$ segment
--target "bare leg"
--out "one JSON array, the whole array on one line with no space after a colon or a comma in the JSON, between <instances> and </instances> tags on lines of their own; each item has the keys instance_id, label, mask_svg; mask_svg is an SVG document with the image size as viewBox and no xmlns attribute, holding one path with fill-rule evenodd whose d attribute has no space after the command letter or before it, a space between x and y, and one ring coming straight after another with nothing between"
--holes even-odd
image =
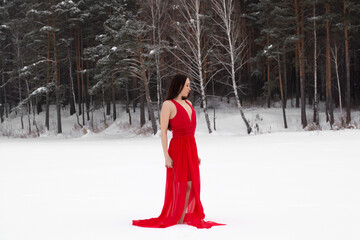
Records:
<instances>
[{"instance_id":1,"label":"bare leg","mask_svg":"<svg viewBox=\"0 0 360 240\"><path fill-rule=\"evenodd\" d=\"M187 187L186 198L184 210L182 216L178 222L178 224L183 224L183 219L184 221L185 214L188 204L190 192L192 183L192 181L187 181Z\"/></svg>"}]
</instances>

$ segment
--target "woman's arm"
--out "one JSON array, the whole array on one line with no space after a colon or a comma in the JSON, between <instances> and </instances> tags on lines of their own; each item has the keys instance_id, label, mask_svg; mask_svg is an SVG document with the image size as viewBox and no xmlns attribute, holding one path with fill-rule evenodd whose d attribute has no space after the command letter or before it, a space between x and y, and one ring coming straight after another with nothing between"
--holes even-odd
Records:
<instances>
[{"instance_id":1,"label":"woman's arm","mask_svg":"<svg viewBox=\"0 0 360 240\"><path fill-rule=\"evenodd\" d=\"M173 163L171 158L168 153L168 146L167 133L170 116L171 110L171 106L169 101L165 101L163 104L161 112L160 121L161 135L161 139L163 151L165 159L165 166L169 168L171 168L173 167Z\"/></svg>"}]
</instances>

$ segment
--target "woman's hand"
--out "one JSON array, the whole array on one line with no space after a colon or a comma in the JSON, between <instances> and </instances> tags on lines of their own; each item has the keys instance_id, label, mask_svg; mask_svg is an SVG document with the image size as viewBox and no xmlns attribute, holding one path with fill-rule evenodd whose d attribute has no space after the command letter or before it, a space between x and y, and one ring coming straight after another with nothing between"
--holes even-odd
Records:
<instances>
[{"instance_id":1,"label":"woman's hand","mask_svg":"<svg viewBox=\"0 0 360 240\"><path fill-rule=\"evenodd\" d=\"M201 163L201 159L202 158L198 157L199 166Z\"/></svg>"},{"instance_id":2,"label":"woman's hand","mask_svg":"<svg viewBox=\"0 0 360 240\"><path fill-rule=\"evenodd\" d=\"M165 166L168 168L173 168L173 161L169 155L166 155L165 158Z\"/></svg>"}]
</instances>

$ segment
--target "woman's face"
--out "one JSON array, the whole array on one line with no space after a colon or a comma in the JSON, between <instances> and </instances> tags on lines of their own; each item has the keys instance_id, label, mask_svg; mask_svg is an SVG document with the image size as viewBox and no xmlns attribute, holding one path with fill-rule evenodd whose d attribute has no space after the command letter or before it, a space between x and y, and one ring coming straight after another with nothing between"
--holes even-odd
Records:
<instances>
[{"instance_id":1,"label":"woman's face","mask_svg":"<svg viewBox=\"0 0 360 240\"><path fill-rule=\"evenodd\" d=\"M191 89L190 86L190 81L188 77L185 82L184 86L181 92L180 91L180 95L181 97L185 97L187 98L189 94Z\"/></svg>"}]
</instances>

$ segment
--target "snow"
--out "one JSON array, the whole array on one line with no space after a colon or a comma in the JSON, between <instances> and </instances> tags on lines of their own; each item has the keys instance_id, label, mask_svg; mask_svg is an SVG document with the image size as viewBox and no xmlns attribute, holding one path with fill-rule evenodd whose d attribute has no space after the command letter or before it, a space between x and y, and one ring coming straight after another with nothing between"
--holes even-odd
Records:
<instances>
[{"instance_id":1,"label":"snow","mask_svg":"<svg viewBox=\"0 0 360 240\"><path fill-rule=\"evenodd\" d=\"M199 154L202 159L200 167L201 183L201 199L207 220L228 224L207 229L199 229L186 225L178 225L163 229L150 229L131 226L131 220L156 217L160 214L164 200L165 178L166 174L159 133L155 136L148 134L149 123L141 130L138 126L139 111L132 115L133 127L127 124L127 115L121 105L118 110L119 118L101 133L96 134L87 129L75 133L75 116L68 116L64 111L63 134L55 137L50 131L35 139L17 139L0 137L0 240L88 239L194 239L315 240L360 239L360 182L358 152L360 133L359 129L332 131L303 131L300 125L300 109L292 108L290 100L287 110L289 129L283 129L281 107L277 104L270 109L244 107L244 112L252 126L257 123L260 130L249 136L234 104L218 103L216 132L208 134L203 113L195 104L198 126L196 132L196 138ZM11 116L12 120L5 123L14 129L18 128L19 120L18 116ZM325 116L321 111L320 120L322 128L326 130ZM355 122L360 120L360 113L355 111L351 114ZM103 114L95 111L95 120L100 121ZM307 108L309 120L311 115L311 109ZM208 113L213 121L212 108ZM52 120L55 109L51 106ZM44 114L36 117L43 120ZM55 130L56 125L52 124L51 130ZM107 121L111 124L111 116Z\"/></svg>"},{"instance_id":2,"label":"snow","mask_svg":"<svg viewBox=\"0 0 360 240\"><path fill-rule=\"evenodd\" d=\"M34 91L33 91L31 95L33 96L41 93L45 93L47 90L47 88L45 87L40 87L38 88Z\"/></svg>"},{"instance_id":3,"label":"snow","mask_svg":"<svg viewBox=\"0 0 360 240\"><path fill-rule=\"evenodd\" d=\"M152 49L149 54L152 55L156 53L156 50L154 49Z\"/></svg>"},{"instance_id":4,"label":"snow","mask_svg":"<svg viewBox=\"0 0 360 240\"><path fill-rule=\"evenodd\" d=\"M69 4L70 6L75 4L74 3L72 0L66 0L68 1L63 1L57 5L64 7L67 7Z\"/></svg>"},{"instance_id":5,"label":"snow","mask_svg":"<svg viewBox=\"0 0 360 240\"><path fill-rule=\"evenodd\" d=\"M316 16L314 17L309 17L308 20L311 21L317 21L322 19L322 16Z\"/></svg>"},{"instance_id":6,"label":"snow","mask_svg":"<svg viewBox=\"0 0 360 240\"><path fill-rule=\"evenodd\" d=\"M115 46L111 48L112 51L116 51L117 50L117 46L116 48Z\"/></svg>"},{"instance_id":7,"label":"snow","mask_svg":"<svg viewBox=\"0 0 360 240\"><path fill-rule=\"evenodd\" d=\"M73 14L77 14L82 12L81 11L80 9L76 7L72 7L71 9L71 13ZM88 16L88 14L85 15Z\"/></svg>"},{"instance_id":8,"label":"snow","mask_svg":"<svg viewBox=\"0 0 360 240\"><path fill-rule=\"evenodd\" d=\"M40 14L40 12L35 9L32 9L27 12L29 13Z\"/></svg>"},{"instance_id":9,"label":"snow","mask_svg":"<svg viewBox=\"0 0 360 240\"><path fill-rule=\"evenodd\" d=\"M21 70L22 74L28 74L27 70L32 67L34 67L38 65L39 64L44 63L48 60L42 60L35 62L27 66L24 66Z\"/></svg>"},{"instance_id":10,"label":"snow","mask_svg":"<svg viewBox=\"0 0 360 240\"><path fill-rule=\"evenodd\" d=\"M273 46L271 43L268 47L267 45L263 52L263 54L267 54L269 52L267 51L273 48Z\"/></svg>"},{"instance_id":11,"label":"snow","mask_svg":"<svg viewBox=\"0 0 360 240\"><path fill-rule=\"evenodd\" d=\"M53 28L50 26L45 26L40 29L41 32L46 31L53 31Z\"/></svg>"}]
</instances>

